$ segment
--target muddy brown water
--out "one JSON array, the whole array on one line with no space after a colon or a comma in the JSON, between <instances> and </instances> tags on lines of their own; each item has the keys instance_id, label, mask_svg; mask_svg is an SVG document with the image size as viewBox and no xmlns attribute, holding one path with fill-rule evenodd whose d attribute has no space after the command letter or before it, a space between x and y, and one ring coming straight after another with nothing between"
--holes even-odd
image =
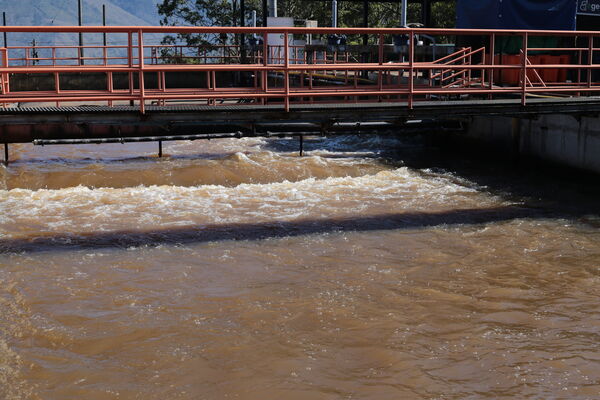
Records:
<instances>
[{"instance_id":1,"label":"muddy brown water","mask_svg":"<svg viewBox=\"0 0 600 400\"><path fill-rule=\"evenodd\" d=\"M0 173L0 399L421 399L595 399L600 397L600 221L597 181L502 169L485 164L444 161L417 140L380 137L343 137L307 141L308 155L298 158L294 140L248 139L166 144L167 159L156 160L154 144L58 147L17 146L11 149L15 162Z\"/></svg>"}]
</instances>

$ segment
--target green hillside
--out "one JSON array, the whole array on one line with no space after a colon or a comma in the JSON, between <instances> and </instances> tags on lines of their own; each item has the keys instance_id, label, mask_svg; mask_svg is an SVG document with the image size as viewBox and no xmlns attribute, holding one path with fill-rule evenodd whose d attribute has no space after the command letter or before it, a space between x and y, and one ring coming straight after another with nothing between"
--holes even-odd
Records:
<instances>
[{"instance_id":1,"label":"green hillside","mask_svg":"<svg viewBox=\"0 0 600 400\"><path fill-rule=\"evenodd\" d=\"M77 25L77 0L0 0L0 11L6 11L9 25ZM84 25L100 25L102 21L102 5L107 4L108 25L156 25L159 21L156 5L159 0L83 0Z\"/></svg>"},{"instance_id":2,"label":"green hillside","mask_svg":"<svg viewBox=\"0 0 600 400\"><path fill-rule=\"evenodd\" d=\"M67 25L78 25L78 13L77 0L0 0L0 12L6 12L8 25L62 26ZM102 5L106 3L107 11L107 25L158 25L160 20L157 10L156 5L160 0L83 0L83 9L84 25L102 25ZM39 45L49 45L72 44L77 42L77 35L60 34L52 36L37 34L9 34L9 46L30 44L34 38ZM87 43L96 43L100 41L98 35L87 35Z\"/></svg>"}]
</instances>

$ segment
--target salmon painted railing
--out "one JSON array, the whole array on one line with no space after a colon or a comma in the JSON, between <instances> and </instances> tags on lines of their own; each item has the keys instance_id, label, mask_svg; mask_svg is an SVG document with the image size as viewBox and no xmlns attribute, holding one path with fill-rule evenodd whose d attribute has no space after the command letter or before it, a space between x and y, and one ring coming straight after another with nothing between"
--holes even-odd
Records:
<instances>
[{"instance_id":1,"label":"salmon painted railing","mask_svg":"<svg viewBox=\"0 0 600 400\"><path fill-rule=\"evenodd\" d=\"M404 102L410 108L420 101L474 98L492 101L499 98L518 98L524 106L528 98L536 96L550 97L593 96L600 91L600 47L596 47L600 32L427 29L306 28L176 27L16 27L0 27L0 32L34 36L42 43L50 42L60 34L62 39L83 33L92 44L71 45L10 46L0 48L1 66L0 103L7 107L28 103L65 105L97 103L110 105L135 104L143 114L149 104L165 106L184 103L214 105L280 105L287 111L295 104L319 103ZM164 35L199 38L195 45L163 44ZM103 44L95 43L102 36ZM454 45L439 45L445 41Z\"/></svg>"}]
</instances>

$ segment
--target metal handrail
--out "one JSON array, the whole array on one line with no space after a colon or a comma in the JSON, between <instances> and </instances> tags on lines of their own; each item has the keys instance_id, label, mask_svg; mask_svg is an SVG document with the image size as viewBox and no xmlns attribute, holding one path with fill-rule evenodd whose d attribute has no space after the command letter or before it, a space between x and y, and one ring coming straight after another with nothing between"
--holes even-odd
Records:
<instances>
[{"instance_id":1,"label":"metal handrail","mask_svg":"<svg viewBox=\"0 0 600 400\"><path fill-rule=\"evenodd\" d=\"M31 57L33 46L13 46L2 50L0 103L6 105L23 102L102 102L137 101L143 114L147 101L154 101L163 104L171 100L204 101L210 105L217 105L217 100L232 101L249 100L250 104L281 103L288 111L292 103L328 101L347 102L374 101L404 101L412 108L415 102L438 94L453 95L460 94L485 97L519 95L524 105L528 95L537 93L582 95L600 92L600 80L595 76L600 64L594 64L595 38L599 36L598 32L439 29L419 28L388 28L194 27L13 27L0 27L0 32L34 32L38 34L69 33L118 33L127 35L127 44L103 46L34 46L37 51L50 51L52 56ZM372 62L362 60L348 51L331 53L323 52L323 57L308 56L306 50L290 41L294 35L333 34L377 35L377 60ZM263 34L263 44L248 58L241 57L246 48L240 45L215 45L216 54L198 53L200 46L144 44L144 35L157 33L172 34ZM480 36L489 40L490 45L476 49L466 48L430 61L416 61L415 39L418 35L441 36ZM528 48L528 41L535 36L552 36L569 38L574 42L564 47L551 47L545 51L569 53L571 59L565 64L532 64L528 52L544 49L537 47ZM64 90L60 88L60 78L65 74L106 74L106 90ZM19 74L53 74L56 90L11 91L10 79ZM494 41L501 36L518 37L522 42L518 64L495 64ZM409 38L408 61L402 62L386 59L386 40L399 33ZM172 88L167 85L166 74L193 72L205 74L205 87ZM160 58L158 49L169 47L198 54L169 60ZM544 78L549 70L574 71L569 82L551 82ZM216 73L236 73L238 78L225 88ZM126 89L115 87L115 74L126 74L128 85ZM82 49L102 50L102 56L81 57ZM146 87L145 77L156 73L157 87ZM269 37L275 33L283 38L283 44L269 43ZM429 82L441 77L441 86L435 86L421 78L430 75ZM583 38L588 40L588 47L572 44ZM530 69L541 85L534 84L529 77ZM73 56L63 55L58 51L73 51ZM25 51L25 57L18 57L13 53ZM518 80L505 78L518 73ZM473 63L475 55L482 59Z\"/></svg>"}]
</instances>

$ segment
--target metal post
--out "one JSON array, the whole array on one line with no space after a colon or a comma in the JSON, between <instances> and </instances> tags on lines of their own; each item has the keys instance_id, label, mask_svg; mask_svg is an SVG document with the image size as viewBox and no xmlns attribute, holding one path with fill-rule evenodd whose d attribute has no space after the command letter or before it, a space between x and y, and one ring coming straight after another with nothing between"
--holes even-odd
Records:
<instances>
[{"instance_id":1,"label":"metal post","mask_svg":"<svg viewBox=\"0 0 600 400\"><path fill-rule=\"evenodd\" d=\"M268 34L263 34L263 42L262 57L263 65L268 68L269 61L269 57ZM264 95L268 92L268 72L266 69L261 72L261 84ZM267 98L262 98L261 104L265 104Z\"/></svg>"},{"instance_id":2,"label":"metal post","mask_svg":"<svg viewBox=\"0 0 600 400\"><path fill-rule=\"evenodd\" d=\"M490 61L490 65L493 66L495 65L495 42L496 38L495 34L492 34L490 40L490 55L491 59ZM488 74L489 78L489 89L492 90L494 86L495 72L493 67L492 69L490 69ZM488 98L492 101L493 96L493 95L494 94L490 93Z\"/></svg>"},{"instance_id":3,"label":"metal post","mask_svg":"<svg viewBox=\"0 0 600 400\"><path fill-rule=\"evenodd\" d=\"M240 0L240 24L241 28L246 26L245 21L245 0ZM241 61L243 64L246 63L245 36L246 35L242 33L240 37L241 39Z\"/></svg>"},{"instance_id":4,"label":"metal post","mask_svg":"<svg viewBox=\"0 0 600 400\"><path fill-rule=\"evenodd\" d=\"M103 34L103 53L104 65L108 65L108 60L107 39L107 34L105 31ZM106 6L107 5L103 4L102 9L102 18L103 26L106 26Z\"/></svg>"},{"instance_id":5,"label":"metal post","mask_svg":"<svg viewBox=\"0 0 600 400\"><path fill-rule=\"evenodd\" d=\"M252 10L251 13L251 26L255 28L257 27L257 14L256 10ZM254 53L253 57L253 63L257 63L258 61L256 54L258 53ZM257 35L255 31L252 35L252 37L256 39ZM258 78L258 72L256 72L255 75L255 82Z\"/></svg>"},{"instance_id":6,"label":"metal post","mask_svg":"<svg viewBox=\"0 0 600 400\"><path fill-rule=\"evenodd\" d=\"M593 65L594 45L594 37L590 35L588 45L588 65ZM587 75L588 80L587 84L588 88L592 88L592 68L588 66L588 77Z\"/></svg>"},{"instance_id":7,"label":"metal post","mask_svg":"<svg viewBox=\"0 0 600 400\"><path fill-rule=\"evenodd\" d=\"M240 26L242 27L246 26L245 23L245 0L240 0Z\"/></svg>"},{"instance_id":8,"label":"metal post","mask_svg":"<svg viewBox=\"0 0 600 400\"><path fill-rule=\"evenodd\" d=\"M262 1L263 17L263 27L266 27L268 23L269 9L268 4L268 0L264 0Z\"/></svg>"},{"instance_id":9,"label":"metal post","mask_svg":"<svg viewBox=\"0 0 600 400\"><path fill-rule=\"evenodd\" d=\"M143 31L139 29L138 34L138 47L139 69L139 80L140 102L140 111L143 115L145 112L145 93L144 70L144 50Z\"/></svg>"},{"instance_id":10,"label":"metal post","mask_svg":"<svg viewBox=\"0 0 600 400\"><path fill-rule=\"evenodd\" d=\"M4 143L4 162L5 166L8 166L9 162L9 152L8 143Z\"/></svg>"},{"instance_id":11,"label":"metal post","mask_svg":"<svg viewBox=\"0 0 600 400\"><path fill-rule=\"evenodd\" d=\"M522 98L521 102L524 107L526 105L527 83L527 70L528 48L528 34L526 31L523 35L522 62Z\"/></svg>"},{"instance_id":12,"label":"metal post","mask_svg":"<svg viewBox=\"0 0 600 400\"><path fill-rule=\"evenodd\" d=\"M299 152L300 157L303 157L304 153L304 137L303 135L299 135L299 143L300 147Z\"/></svg>"},{"instance_id":13,"label":"metal post","mask_svg":"<svg viewBox=\"0 0 600 400\"><path fill-rule=\"evenodd\" d=\"M429 0L422 0L421 17L421 23L426 27L431 27L431 1Z\"/></svg>"},{"instance_id":14,"label":"metal post","mask_svg":"<svg viewBox=\"0 0 600 400\"><path fill-rule=\"evenodd\" d=\"M406 0L402 0L402 4L401 23L401 27L406 27L407 25L407 5L408 1Z\"/></svg>"},{"instance_id":15,"label":"metal post","mask_svg":"<svg viewBox=\"0 0 600 400\"><path fill-rule=\"evenodd\" d=\"M368 0L364 0L363 5L363 27L368 28L369 26L369 4ZM363 36L363 45L368 45L368 35L366 34L364 35Z\"/></svg>"},{"instance_id":16,"label":"metal post","mask_svg":"<svg viewBox=\"0 0 600 400\"><path fill-rule=\"evenodd\" d=\"M84 61L83 38L83 33L79 31L79 65L84 65ZM82 26L83 22L82 7L82 0L78 0L78 26Z\"/></svg>"},{"instance_id":17,"label":"metal post","mask_svg":"<svg viewBox=\"0 0 600 400\"><path fill-rule=\"evenodd\" d=\"M285 111L289 113L290 107L290 76L289 65L290 67L289 58L289 51L290 53L289 44L289 33L286 31L284 34L284 41L285 39L284 48L285 56L284 54L285 77Z\"/></svg>"},{"instance_id":18,"label":"metal post","mask_svg":"<svg viewBox=\"0 0 600 400\"><path fill-rule=\"evenodd\" d=\"M380 66L383 65L384 59L384 35L380 33L378 43L378 62ZM378 69L378 88L379 92L383 91L383 75L384 71L382 69ZM381 101L383 97L379 96L378 97L379 101Z\"/></svg>"},{"instance_id":19,"label":"metal post","mask_svg":"<svg viewBox=\"0 0 600 400\"><path fill-rule=\"evenodd\" d=\"M32 42L32 55L31 53L32 61L32 65L35 66L38 62L39 64L39 58L38 53L36 47L37 44L35 39L33 39Z\"/></svg>"},{"instance_id":20,"label":"metal post","mask_svg":"<svg viewBox=\"0 0 600 400\"><path fill-rule=\"evenodd\" d=\"M332 26L333 28L337 28L338 26L338 7L337 0L332 0Z\"/></svg>"},{"instance_id":21,"label":"metal post","mask_svg":"<svg viewBox=\"0 0 600 400\"><path fill-rule=\"evenodd\" d=\"M7 48L7 32L5 31L3 35L4 41L4 47ZM7 26L6 17L6 12L3 12L3 25L6 26Z\"/></svg>"},{"instance_id":22,"label":"metal post","mask_svg":"<svg viewBox=\"0 0 600 400\"><path fill-rule=\"evenodd\" d=\"M128 37L128 64L129 68L133 68L133 40L132 36L134 32L130 31L127 33ZM134 86L133 73L131 70L128 73L129 87L129 92L131 96L133 96L134 90ZM130 101L130 106L134 106L134 101L132 98Z\"/></svg>"},{"instance_id":23,"label":"metal post","mask_svg":"<svg viewBox=\"0 0 600 400\"><path fill-rule=\"evenodd\" d=\"M232 3L232 24L235 28L237 25L237 3L238 5L237 0L233 0Z\"/></svg>"},{"instance_id":24,"label":"metal post","mask_svg":"<svg viewBox=\"0 0 600 400\"><path fill-rule=\"evenodd\" d=\"M4 50L2 56L2 66L6 68L9 66L8 53L7 33L6 30L3 34L4 44ZM10 80L10 75L7 73L2 75L2 94L8 94L10 88L9 84ZM3 24L6 28L7 23L6 22L6 12L3 12ZM8 162L6 157L5 161L6 166ZM5 147L5 153L7 156L7 149ZM6 103L4 103L2 107L6 107Z\"/></svg>"},{"instance_id":25,"label":"metal post","mask_svg":"<svg viewBox=\"0 0 600 400\"><path fill-rule=\"evenodd\" d=\"M9 79L9 74L7 73L3 73L1 77L2 82L1 84L2 94L8 94L10 90ZM7 68L9 64L8 57L8 50L7 48L3 48L2 53L2 67ZM3 107L6 107L6 103L3 103Z\"/></svg>"},{"instance_id":26,"label":"metal post","mask_svg":"<svg viewBox=\"0 0 600 400\"><path fill-rule=\"evenodd\" d=\"M363 0L363 27L368 28L369 26L369 0ZM363 63L369 63L369 53L366 48L362 53L361 57ZM364 34L362 38L363 46L368 46L368 34ZM362 71L362 75L365 79L368 78L368 70Z\"/></svg>"},{"instance_id":27,"label":"metal post","mask_svg":"<svg viewBox=\"0 0 600 400\"><path fill-rule=\"evenodd\" d=\"M163 149L162 140L159 140L158 143L159 148L158 157L161 158L163 157Z\"/></svg>"},{"instance_id":28,"label":"metal post","mask_svg":"<svg viewBox=\"0 0 600 400\"><path fill-rule=\"evenodd\" d=\"M270 17L274 17L274 18L278 17L278 12L277 7L278 9L277 0L269 0L269 12L268 16Z\"/></svg>"},{"instance_id":29,"label":"metal post","mask_svg":"<svg viewBox=\"0 0 600 400\"><path fill-rule=\"evenodd\" d=\"M103 15L102 16L103 26L106 26L106 6L104 3L102 7L102 11ZM103 34L103 45L106 46L107 46L107 35L105 31Z\"/></svg>"},{"instance_id":30,"label":"metal post","mask_svg":"<svg viewBox=\"0 0 600 400\"><path fill-rule=\"evenodd\" d=\"M408 106L409 110L413 108L413 103L414 81L414 44L415 42L414 31L411 30L409 34L409 76L408 83L409 89Z\"/></svg>"}]
</instances>

